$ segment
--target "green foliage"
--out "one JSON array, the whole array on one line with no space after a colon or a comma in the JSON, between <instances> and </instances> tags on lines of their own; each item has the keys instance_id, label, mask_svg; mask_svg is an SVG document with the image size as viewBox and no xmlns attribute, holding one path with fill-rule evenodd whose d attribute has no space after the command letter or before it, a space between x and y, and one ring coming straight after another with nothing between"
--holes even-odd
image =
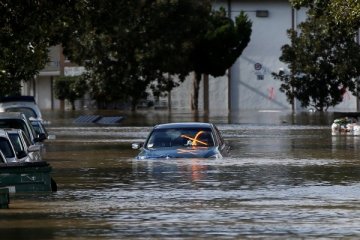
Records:
<instances>
[{"instance_id":1,"label":"green foliage","mask_svg":"<svg viewBox=\"0 0 360 240\"><path fill-rule=\"evenodd\" d=\"M290 0L290 3L297 9L304 7L310 9L309 13L313 16L320 15L326 15L336 24L340 24L344 27L348 27L352 28L360 26L360 1L348 0Z\"/></svg>"},{"instance_id":2,"label":"green foliage","mask_svg":"<svg viewBox=\"0 0 360 240\"><path fill-rule=\"evenodd\" d=\"M86 76L91 87L90 92L97 101L107 103L120 100L129 100L134 108L139 100L146 96L146 90L150 87L156 95L162 95L180 84L191 71L211 74L215 76L223 75L225 71L235 60L243 49L242 44L247 43L246 38L241 40L244 35L239 36L239 31L248 32L227 18L224 10L211 13L211 0L136 0L132 1L122 0L101 1L97 0L79 1L70 0L60 1L51 0L22 2L6 0L0 2L0 68L0 95L20 94L21 81L31 80L48 62L48 47L60 43L64 46L66 56L90 70ZM236 23L246 20L243 15ZM205 55L199 58L198 53Z\"/></svg>"},{"instance_id":3,"label":"green foliage","mask_svg":"<svg viewBox=\"0 0 360 240\"><path fill-rule=\"evenodd\" d=\"M80 77L76 76L74 77L60 77L56 79L54 86L54 92L56 97L60 100L67 100L71 103L73 111L74 109L75 111L75 106L74 104L75 100L83 97L87 90L88 90L86 81L84 77Z\"/></svg>"},{"instance_id":4,"label":"green foliage","mask_svg":"<svg viewBox=\"0 0 360 240\"><path fill-rule=\"evenodd\" d=\"M215 77L223 76L228 68L231 67L250 41L252 23L248 19L246 15L242 12L236 17L235 22L226 16L226 11L222 8L217 11L213 11L210 17L208 26L205 33L197 43L196 47L193 52L192 55L194 71L203 74L209 74Z\"/></svg>"},{"instance_id":5,"label":"green foliage","mask_svg":"<svg viewBox=\"0 0 360 240\"><path fill-rule=\"evenodd\" d=\"M203 30L211 8L210 2L206 0L193 1L189 0L176 0L128 1L123 0L97 1L88 1L84 19L79 23L83 31L75 33L73 38L64 44L65 48L65 53L70 59L86 66L90 70L88 76L91 95L98 101L108 103L114 101L126 99L130 100L133 110L139 100L144 97L145 91L148 87L152 88L157 95L168 91L179 84L178 80L164 76L169 74L178 76L181 82L190 71L189 56L194 47L194 41Z\"/></svg>"},{"instance_id":6,"label":"green foliage","mask_svg":"<svg viewBox=\"0 0 360 240\"><path fill-rule=\"evenodd\" d=\"M48 47L60 42L65 35L67 27L72 26L70 19L76 20L74 15L70 14L72 7L75 2L70 0L64 1L18 1L4 0L0 2L0 64L0 70L4 73L0 75L0 96L8 95L19 94L21 89L21 81L27 81L33 79L36 74L42 69L48 61Z\"/></svg>"},{"instance_id":7,"label":"green foliage","mask_svg":"<svg viewBox=\"0 0 360 240\"><path fill-rule=\"evenodd\" d=\"M329 3L332 0L289 0L290 3L297 9L301 8L302 7L306 7L316 11L323 11Z\"/></svg>"},{"instance_id":8,"label":"green foliage","mask_svg":"<svg viewBox=\"0 0 360 240\"><path fill-rule=\"evenodd\" d=\"M360 3L359 1L349 0L343 1L345 0L331 0L328 7L329 9L329 14L334 20L335 21L344 25L359 27L360 25Z\"/></svg>"},{"instance_id":9,"label":"green foliage","mask_svg":"<svg viewBox=\"0 0 360 240\"><path fill-rule=\"evenodd\" d=\"M303 107L312 106L321 112L329 107L341 103L344 92L348 89L357 95L357 79L360 74L360 46L353 40L357 30L349 28L347 25L335 24L326 13L326 9L322 9L323 15L319 15L319 9L314 10L310 7L309 14L309 18L304 22L299 25L299 32L290 29L288 33L291 40L291 45L287 44L282 47L282 53L280 60L288 65L290 72L273 73L273 76L283 82L281 86L280 90L286 93L288 100L292 103L294 97L298 99Z\"/></svg>"},{"instance_id":10,"label":"green foliage","mask_svg":"<svg viewBox=\"0 0 360 240\"><path fill-rule=\"evenodd\" d=\"M202 74L209 74L215 77L222 76L224 75L227 69L229 69L242 53L250 41L252 23L242 11L235 19L235 22L226 16L225 8L220 8L219 10L213 11L209 17L208 24L206 28L206 32L200 36L192 53L192 67L196 74L196 79L194 79L194 90L192 102L193 103L192 108L196 111L198 108L198 94L199 84Z\"/></svg>"}]
</instances>

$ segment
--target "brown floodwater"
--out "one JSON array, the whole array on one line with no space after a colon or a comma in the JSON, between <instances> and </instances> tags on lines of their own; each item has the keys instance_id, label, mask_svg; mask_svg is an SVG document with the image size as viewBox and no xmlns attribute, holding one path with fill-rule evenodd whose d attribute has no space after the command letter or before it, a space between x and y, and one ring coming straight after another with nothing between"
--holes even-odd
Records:
<instances>
[{"instance_id":1,"label":"brown floodwater","mask_svg":"<svg viewBox=\"0 0 360 240\"><path fill-rule=\"evenodd\" d=\"M53 168L53 177L58 185L58 191L53 193L12 194L9 209L0 209L0 239L168 239L240 239L249 238L272 239L302 239L335 238L360 239L360 136L332 135L329 127L333 119L332 114L309 113L296 115L272 112L242 113L225 116L194 116L190 113L153 111L134 114L121 112L101 113L110 115L119 114L126 117L120 125L73 124L74 119L81 114L100 114L85 112L48 112L44 115L50 122L47 130L57 138L47 141L45 158ZM210 121L216 123L226 140L231 146L231 156L223 159L135 160L137 151L131 149L131 143L143 141L154 124L174 121Z\"/></svg>"}]
</instances>

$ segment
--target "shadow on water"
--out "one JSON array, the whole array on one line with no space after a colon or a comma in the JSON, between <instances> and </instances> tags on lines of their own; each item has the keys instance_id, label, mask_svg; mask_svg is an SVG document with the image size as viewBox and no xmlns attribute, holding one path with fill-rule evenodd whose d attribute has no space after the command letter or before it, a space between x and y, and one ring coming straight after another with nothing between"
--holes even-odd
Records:
<instances>
[{"instance_id":1,"label":"shadow on water","mask_svg":"<svg viewBox=\"0 0 360 240\"><path fill-rule=\"evenodd\" d=\"M1 239L117 239L122 238L159 239L168 238L191 239L226 239L259 238L263 239L314 238L359 238L360 202L360 138L353 136L333 136L330 131L332 114L303 113L297 115L275 112L259 112L224 115L195 116L190 113L158 111L132 113L115 111L87 112L44 112L45 118L50 121L49 132L56 135L56 139L47 141L45 159L53 166L53 176L58 184L59 192L47 194L15 194L11 196L10 209L0 209L0 227ZM130 143L144 140L154 124L177 121L214 121L232 148L230 158L218 159L135 160L137 151L130 148ZM83 114L120 115L126 117L122 123L117 125L73 124L74 119Z\"/></svg>"}]
</instances>

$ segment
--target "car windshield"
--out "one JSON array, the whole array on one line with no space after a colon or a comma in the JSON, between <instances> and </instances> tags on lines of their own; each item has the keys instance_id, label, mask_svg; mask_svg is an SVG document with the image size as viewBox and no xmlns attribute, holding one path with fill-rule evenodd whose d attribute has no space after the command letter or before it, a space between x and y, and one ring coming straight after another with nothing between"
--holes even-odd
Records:
<instances>
[{"instance_id":1,"label":"car windshield","mask_svg":"<svg viewBox=\"0 0 360 240\"><path fill-rule=\"evenodd\" d=\"M210 147L214 146L214 138L210 128L173 128L169 129L155 129L151 134L147 142L146 147L152 149L158 148L175 147L181 148L182 147Z\"/></svg>"}]
</instances>

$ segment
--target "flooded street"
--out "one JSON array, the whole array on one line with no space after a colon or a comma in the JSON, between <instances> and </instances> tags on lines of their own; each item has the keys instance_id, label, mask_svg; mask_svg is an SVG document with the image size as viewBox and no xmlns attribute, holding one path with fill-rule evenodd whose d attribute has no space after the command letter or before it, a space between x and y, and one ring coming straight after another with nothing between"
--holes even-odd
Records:
<instances>
[{"instance_id":1,"label":"flooded street","mask_svg":"<svg viewBox=\"0 0 360 240\"><path fill-rule=\"evenodd\" d=\"M194 118L200 121L210 121L216 124L231 147L231 157L222 159L140 160L133 159L139 151L131 149L131 142L143 142L154 123L195 120L191 115L162 113L127 116L121 125L77 125L72 123L75 115L47 114L51 123L48 127L49 132L56 135L56 140L47 140L45 158L53 168L53 177L58 185L58 192L34 194L12 194L9 209L0 209L0 227L1 239L165 239L240 239L249 238L270 239L335 238L360 239L360 136L332 135L330 128L331 116L320 117L309 115L301 116L283 115L276 113L263 113L252 118L237 116L224 117Z\"/></svg>"}]
</instances>

